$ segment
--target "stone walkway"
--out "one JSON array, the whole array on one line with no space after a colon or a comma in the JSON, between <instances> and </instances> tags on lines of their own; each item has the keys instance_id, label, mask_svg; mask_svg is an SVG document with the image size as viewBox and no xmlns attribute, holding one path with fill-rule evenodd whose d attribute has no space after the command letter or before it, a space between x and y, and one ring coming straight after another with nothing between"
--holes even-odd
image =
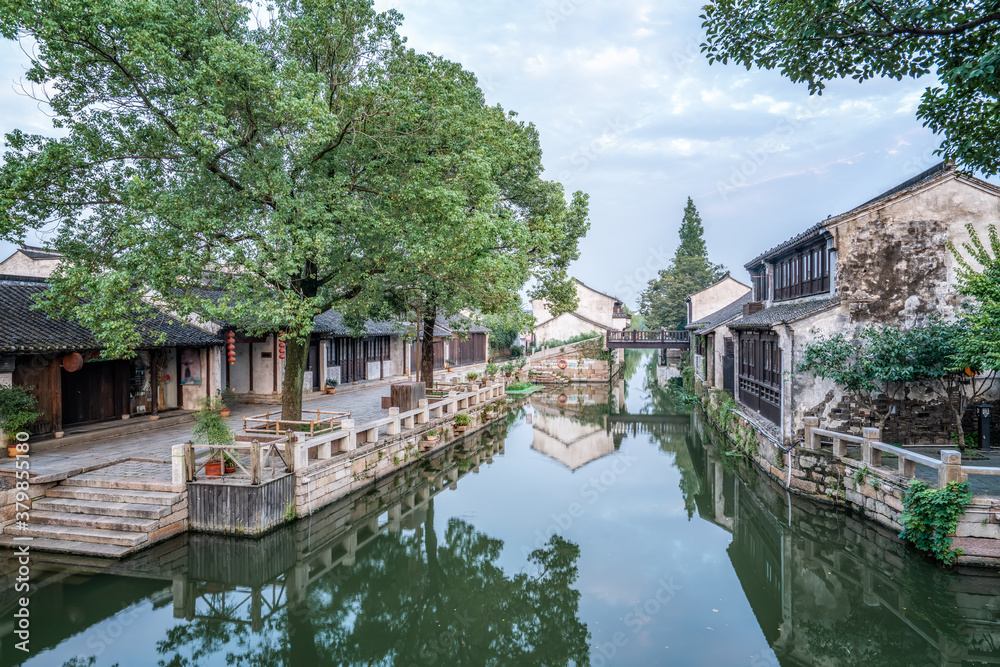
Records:
<instances>
[{"instance_id":1,"label":"stone walkway","mask_svg":"<svg viewBox=\"0 0 1000 667\"><path fill-rule=\"evenodd\" d=\"M100 440L82 443L63 444L58 440L43 441L32 449L29 460L33 481L37 482L61 480L70 475L126 459L137 459L161 464L170 462L172 446L190 440L193 424L187 423L129 435L114 435L114 430L109 430L109 436ZM334 396L324 395L303 400L303 411L312 410L351 412L353 420L359 425L389 416L388 411L381 408L381 397L389 395L389 381L382 381L369 386L352 387L348 392L339 389ZM277 406L255 405L239 405L234 411L228 423L239 433L243 428L243 418L278 410ZM0 474L14 471L14 462L3 458L0 462ZM391 381L400 381L404 378L395 378Z\"/></svg>"}]
</instances>

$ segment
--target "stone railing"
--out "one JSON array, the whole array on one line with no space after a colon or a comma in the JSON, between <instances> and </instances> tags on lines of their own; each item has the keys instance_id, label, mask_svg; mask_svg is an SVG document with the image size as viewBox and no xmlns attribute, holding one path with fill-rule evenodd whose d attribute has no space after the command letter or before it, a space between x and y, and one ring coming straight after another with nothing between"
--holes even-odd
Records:
<instances>
[{"instance_id":1,"label":"stone railing","mask_svg":"<svg viewBox=\"0 0 1000 667\"><path fill-rule=\"evenodd\" d=\"M950 481L967 481L969 475L1000 475L1000 468L991 468L979 466L963 466L961 452L956 450L941 450L939 460L901 447L880 442L880 429L871 427L862 429L862 437L818 428L819 421L818 417L806 417L805 422L805 431L804 446L808 449L817 450L821 448L822 439L832 440L833 454L838 457L846 458L848 445L858 445L861 449L861 462L867 466L883 468L883 454L895 455L897 461L895 473L910 480L916 476L916 466L920 465L936 470L939 487L943 487Z\"/></svg>"}]
</instances>

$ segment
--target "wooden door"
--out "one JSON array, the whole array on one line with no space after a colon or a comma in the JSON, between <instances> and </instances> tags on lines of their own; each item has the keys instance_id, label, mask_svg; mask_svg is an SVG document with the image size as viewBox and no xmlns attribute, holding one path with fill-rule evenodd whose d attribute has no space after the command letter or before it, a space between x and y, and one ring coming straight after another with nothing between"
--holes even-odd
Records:
<instances>
[{"instance_id":1,"label":"wooden door","mask_svg":"<svg viewBox=\"0 0 1000 667\"><path fill-rule=\"evenodd\" d=\"M88 423L117 418L128 412L127 401L128 397L129 363L124 360L91 362L85 363L79 371L70 373L61 368L63 419L63 425Z\"/></svg>"},{"instance_id":2,"label":"wooden door","mask_svg":"<svg viewBox=\"0 0 1000 667\"><path fill-rule=\"evenodd\" d=\"M313 390L320 390L319 381L320 377L319 368L319 351L318 342L314 341L310 345L308 351L307 365L306 370L312 372L312 386Z\"/></svg>"}]
</instances>

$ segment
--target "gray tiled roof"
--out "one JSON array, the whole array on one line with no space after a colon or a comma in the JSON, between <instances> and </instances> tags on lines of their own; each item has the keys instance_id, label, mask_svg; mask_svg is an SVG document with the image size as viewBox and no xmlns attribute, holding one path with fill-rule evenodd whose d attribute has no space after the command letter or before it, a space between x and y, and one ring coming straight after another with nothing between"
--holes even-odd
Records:
<instances>
[{"instance_id":1,"label":"gray tiled roof","mask_svg":"<svg viewBox=\"0 0 1000 667\"><path fill-rule=\"evenodd\" d=\"M838 219L852 214L861 209L889 198L904 191L920 185L944 173L954 171L954 164L944 161L858 206L834 217ZM782 251L792 247L812 236L819 236L832 219L828 219L818 223L792 238L766 251L745 264L745 268L749 269L777 255Z\"/></svg>"},{"instance_id":2,"label":"gray tiled roof","mask_svg":"<svg viewBox=\"0 0 1000 667\"><path fill-rule=\"evenodd\" d=\"M93 350L101 347L88 329L73 321L53 318L40 311L32 309L36 296L43 293L47 288L46 282L11 279L3 275L0 279L0 312L4 313L0 320L0 352L33 352L59 350ZM157 311L152 314L147 313L137 315L134 322L142 335L142 349L163 347L188 346L194 347L220 345L222 340ZM163 343L157 339L160 333L166 334Z\"/></svg>"},{"instance_id":3,"label":"gray tiled roof","mask_svg":"<svg viewBox=\"0 0 1000 667\"><path fill-rule=\"evenodd\" d=\"M354 336L358 335L377 336L384 336L404 333L407 327L404 323L388 321L377 321L369 320L365 322L362 332L357 332L344 324L343 315L332 309L318 315L314 319L314 333L331 334L335 336Z\"/></svg>"},{"instance_id":4,"label":"gray tiled roof","mask_svg":"<svg viewBox=\"0 0 1000 667\"><path fill-rule=\"evenodd\" d=\"M789 303L781 303L741 318L729 324L729 328L752 328L765 327L778 323L795 321L818 312L837 306L840 302L840 298L827 298Z\"/></svg>"},{"instance_id":5,"label":"gray tiled roof","mask_svg":"<svg viewBox=\"0 0 1000 667\"><path fill-rule=\"evenodd\" d=\"M741 314L744 305L752 300L752 292L747 292L737 300L717 311L697 321L687 325L687 329L699 332L703 330L707 333L709 331Z\"/></svg>"},{"instance_id":6,"label":"gray tiled roof","mask_svg":"<svg viewBox=\"0 0 1000 667\"><path fill-rule=\"evenodd\" d=\"M34 246L22 245L19 250L28 257L35 260L44 259L62 259L62 255L57 252Z\"/></svg>"}]
</instances>

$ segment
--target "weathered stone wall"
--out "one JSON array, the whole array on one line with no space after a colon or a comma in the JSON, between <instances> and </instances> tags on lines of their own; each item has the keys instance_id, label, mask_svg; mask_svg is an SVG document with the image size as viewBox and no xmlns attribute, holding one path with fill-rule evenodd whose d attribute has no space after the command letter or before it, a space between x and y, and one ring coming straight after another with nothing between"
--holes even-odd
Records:
<instances>
[{"instance_id":1,"label":"weathered stone wall","mask_svg":"<svg viewBox=\"0 0 1000 667\"><path fill-rule=\"evenodd\" d=\"M841 505L879 524L897 532L902 530L901 521L904 494L911 481L888 468L867 465L857 460L835 456L827 449L812 450L796 446L786 453L765 434L768 423L748 415L723 419L720 403L723 392L713 390L704 392L703 403L708 419L728 437L734 445L768 476L794 493L800 494L820 503ZM1000 498L976 495L958 524L952 546L965 552L956 560L959 564L994 567L1000 565Z\"/></svg>"}]
</instances>

